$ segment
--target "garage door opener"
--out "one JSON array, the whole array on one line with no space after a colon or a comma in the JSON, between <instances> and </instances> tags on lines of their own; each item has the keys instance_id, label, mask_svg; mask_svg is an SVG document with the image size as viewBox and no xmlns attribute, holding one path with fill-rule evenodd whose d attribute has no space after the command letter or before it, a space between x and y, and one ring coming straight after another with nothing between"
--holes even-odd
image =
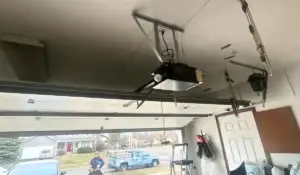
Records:
<instances>
[{"instance_id":1,"label":"garage door opener","mask_svg":"<svg viewBox=\"0 0 300 175\"><path fill-rule=\"evenodd\" d=\"M137 108L139 108L150 95L154 89L170 91L175 92L188 90L197 86L203 83L203 73L195 68L182 63L174 62L179 59L179 46L177 38L177 32L184 32L184 29L178 26L156 19L141 14L136 11L134 11L132 15L135 21L140 29L147 39L150 45L158 60L160 61L161 65L154 70L151 74L153 78L145 84L141 86L134 91L136 93L140 93L146 89L150 89L145 97L145 99L138 103ZM139 20L142 20L153 24L153 29L155 44L152 43L148 35ZM164 36L165 30L171 30L174 44L174 50L169 48L165 40ZM161 47L161 38L166 45L166 49L162 50ZM134 102L128 102L125 107L127 107ZM161 32L161 37L159 36Z\"/></svg>"}]
</instances>

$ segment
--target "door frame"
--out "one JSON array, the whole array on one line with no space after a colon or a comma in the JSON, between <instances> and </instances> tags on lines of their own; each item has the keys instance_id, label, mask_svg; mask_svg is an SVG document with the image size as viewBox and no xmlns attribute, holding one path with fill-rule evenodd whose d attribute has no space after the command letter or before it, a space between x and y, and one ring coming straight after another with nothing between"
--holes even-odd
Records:
<instances>
[{"instance_id":1,"label":"door frame","mask_svg":"<svg viewBox=\"0 0 300 175\"><path fill-rule=\"evenodd\" d=\"M221 114L215 115L215 118L217 126L219 136L221 144L222 151L224 158L225 165L226 169L228 175L230 175L229 165L228 164L228 160L225 149L223 137L221 130L221 128L219 120L220 117L226 117L226 116L234 114L234 112L232 111L228 112L226 112ZM239 110L238 109L238 113L249 112L250 110L253 114L253 117L256 113L256 111L254 107L249 107L251 108L246 108ZM264 152L268 162L269 162L268 157L268 155L267 155L265 150L263 146L263 150ZM254 119L255 121L255 116Z\"/></svg>"}]
</instances>

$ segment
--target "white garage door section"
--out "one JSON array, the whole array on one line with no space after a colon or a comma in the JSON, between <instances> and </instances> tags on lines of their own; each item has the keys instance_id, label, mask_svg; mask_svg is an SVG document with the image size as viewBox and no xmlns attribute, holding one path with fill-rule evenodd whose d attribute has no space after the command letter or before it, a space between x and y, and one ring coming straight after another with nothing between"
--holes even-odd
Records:
<instances>
[{"instance_id":1,"label":"white garage door section","mask_svg":"<svg viewBox=\"0 0 300 175\"><path fill-rule=\"evenodd\" d=\"M266 160L266 158L260 137L257 128L254 117L252 111L247 112L240 113L238 118L234 115L230 115L219 117L219 120L226 153L227 159L228 159L229 169L232 170L236 169L243 161L248 161L261 163L264 160Z\"/></svg>"},{"instance_id":2,"label":"white garage door section","mask_svg":"<svg viewBox=\"0 0 300 175\"><path fill-rule=\"evenodd\" d=\"M97 130L134 129L173 128L179 128L183 127L193 120L197 115L201 116L201 114L206 115L227 109L228 105L197 104L189 103L160 102L150 101L145 102L138 110L135 103L129 106L123 106L131 100L110 99L75 97L56 96L46 95L21 94L7 93L0 93L0 112L37 112L41 113L45 112L84 113L101 113L104 115L94 117L82 116L67 116L44 116L40 117L34 116L4 116L6 115L0 116L0 132L41 131L57 131L92 130ZM143 115L139 117L117 117L111 116L111 113L117 114L148 114L148 117L143 117ZM175 117L158 118L157 115L167 114L169 115L176 114L193 114L193 116ZM104 116L106 112L108 116ZM153 117L149 116L153 113Z\"/></svg>"},{"instance_id":3,"label":"white garage door section","mask_svg":"<svg viewBox=\"0 0 300 175\"><path fill-rule=\"evenodd\" d=\"M163 119L164 118L146 117L113 117L108 120L104 117L94 118L90 118L86 117L78 118L62 117L58 118L54 117L42 117L38 120L33 116L19 116L13 117L0 117L0 132L28 131L63 131L86 130L101 130L104 132L105 130L136 129L166 128L179 128L183 127L193 120L193 118L187 117L176 118L170 117Z\"/></svg>"}]
</instances>

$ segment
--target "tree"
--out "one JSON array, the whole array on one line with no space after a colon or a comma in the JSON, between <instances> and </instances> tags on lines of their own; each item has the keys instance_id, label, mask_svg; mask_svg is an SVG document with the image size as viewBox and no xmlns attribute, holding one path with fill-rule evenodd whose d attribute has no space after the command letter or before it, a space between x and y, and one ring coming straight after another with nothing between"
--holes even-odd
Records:
<instances>
[{"instance_id":1,"label":"tree","mask_svg":"<svg viewBox=\"0 0 300 175\"><path fill-rule=\"evenodd\" d=\"M20 142L16 139L1 138L0 141L0 162L6 163L11 162L12 162L18 159L20 152Z\"/></svg>"},{"instance_id":2,"label":"tree","mask_svg":"<svg viewBox=\"0 0 300 175\"><path fill-rule=\"evenodd\" d=\"M134 132L132 135L133 139L140 140L149 140L149 142L152 138L151 135L147 132Z\"/></svg>"},{"instance_id":3,"label":"tree","mask_svg":"<svg viewBox=\"0 0 300 175\"><path fill-rule=\"evenodd\" d=\"M112 133L108 134L108 136L106 142L114 148L116 148L116 146L120 144L121 134L119 133Z\"/></svg>"},{"instance_id":4,"label":"tree","mask_svg":"<svg viewBox=\"0 0 300 175\"><path fill-rule=\"evenodd\" d=\"M130 139L128 135L124 134L121 134L120 139L120 141L119 142L122 147L126 147L126 141Z\"/></svg>"},{"instance_id":5,"label":"tree","mask_svg":"<svg viewBox=\"0 0 300 175\"><path fill-rule=\"evenodd\" d=\"M95 147L96 151L99 151L100 152L105 150L106 148L105 144L101 141L97 141L96 144L96 149Z\"/></svg>"},{"instance_id":6,"label":"tree","mask_svg":"<svg viewBox=\"0 0 300 175\"><path fill-rule=\"evenodd\" d=\"M155 140L155 139L160 141L161 142L168 140L172 143L177 143L178 141L178 134L174 131L159 131L155 132L152 132L151 135L153 140Z\"/></svg>"}]
</instances>

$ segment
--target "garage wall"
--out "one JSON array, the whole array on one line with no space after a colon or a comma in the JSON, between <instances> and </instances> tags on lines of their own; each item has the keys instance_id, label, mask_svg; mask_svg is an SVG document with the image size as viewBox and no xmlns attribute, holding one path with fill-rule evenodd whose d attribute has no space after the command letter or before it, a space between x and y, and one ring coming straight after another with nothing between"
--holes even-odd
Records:
<instances>
[{"instance_id":1,"label":"garage wall","mask_svg":"<svg viewBox=\"0 0 300 175\"><path fill-rule=\"evenodd\" d=\"M285 68L287 69L274 71L273 76L269 78L268 86L269 86L267 98L267 102L265 106L259 105L256 108L257 111L261 111L271 109L287 106L291 106L293 110L297 123L300 129L300 77L299 79L300 71L300 64L295 65ZM271 158L274 164L281 166L287 166L287 164L295 162L295 159L300 159L300 154L282 154L278 153L274 154L271 153ZM261 96L257 96L257 94L252 91L248 83L244 83L236 86L235 87L236 90L239 89L241 98L245 100L250 100L253 102L257 102L261 100ZM224 88L224 90L214 93L208 94L216 97L228 97L228 90ZM236 92L237 97L240 96Z\"/></svg>"},{"instance_id":2,"label":"garage wall","mask_svg":"<svg viewBox=\"0 0 300 175\"><path fill-rule=\"evenodd\" d=\"M221 143L219 135L217 128L217 124L214 116L209 117L205 118L200 118L192 122L186 127L185 132L186 140L183 140L189 144L188 151L188 157L189 159L193 159L195 162L196 169L195 170L197 175L215 174L222 175L227 175L226 171L224 157L222 153ZM195 139L196 134L200 134L202 129L204 131L203 132L207 133L212 144L212 148L214 153L214 159L210 160L202 160L202 161L197 157L196 152L197 148L196 141L196 137Z\"/></svg>"}]
</instances>

